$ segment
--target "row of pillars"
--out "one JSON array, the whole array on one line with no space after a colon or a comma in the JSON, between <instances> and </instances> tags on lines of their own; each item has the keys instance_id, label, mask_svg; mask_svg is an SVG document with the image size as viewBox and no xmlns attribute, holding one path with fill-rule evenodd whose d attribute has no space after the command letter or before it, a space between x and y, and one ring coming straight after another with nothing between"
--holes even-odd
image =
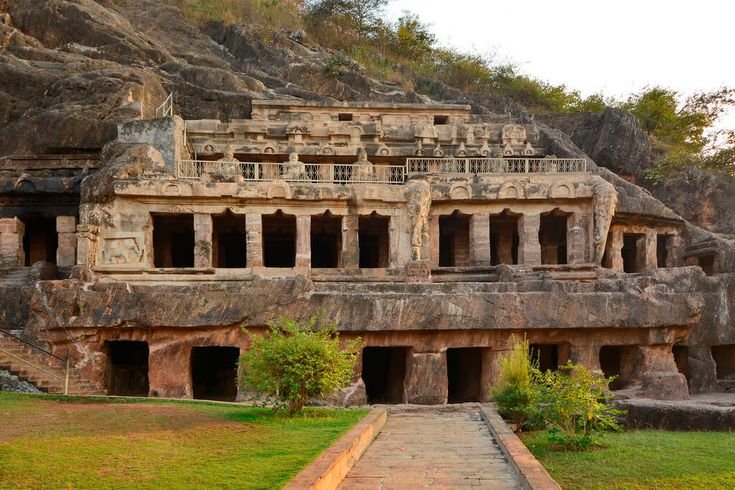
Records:
<instances>
[{"instance_id":1,"label":"row of pillars","mask_svg":"<svg viewBox=\"0 0 735 490\"><path fill-rule=\"evenodd\" d=\"M195 261L194 266L203 268L212 266L212 247L213 225L212 214L194 213ZM341 266L345 268L359 268L359 215L346 215L342 217L341 248ZM262 214L248 213L245 218L246 250L248 267L260 267L264 266L263 253L263 231ZM296 247L295 266L301 268L310 268L312 255L311 246L311 215L296 215ZM389 238L389 257L390 267L396 267L396 254L399 248L399 235L395 220L391 219L388 232Z\"/></svg>"},{"instance_id":2,"label":"row of pillars","mask_svg":"<svg viewBox=\"0 0 735 490\"><path fill-rule=\"evenodd\" d=\"M635 247L635 263L629 272L641 272L655 269L660 266L668 268L676 266L680 249L682 244L682 238L678 235L666 235L665 249L666 253L663 263L658 259L658 235L656 229L649 229L642 233L631 234L636 236ZM626 234L624 229L613 227L609 235L609 242L607 246L608 257L602 265L617 271L625 271L623 251Z\"/></svg>"},{"instance_id":3,"label":"row of pillars","mask_svg":"<svg viewBox=\"0 0 735 490\"><path fill-rule=\"evenodd\" d=\"M24 239L27 231L24 222L16 217L11 218L0 218L0 266L5 267L23 266L26 262L26 255L30 254L31 260L35 261L34 257L36 248L43 250L39 255L39 260L46 260L45 247L49 246L48 236L30 237L26 241L29 245L30 250L24 249ZM54 252L56 265L60 267L69 267L75 265L76 259L76 216L56 216L55 221L55 232L57 236L57 246Z\"/></svg>"},{"instance_id":4,"label":"row of pillars","mask_svg":"<svg viewBox=\"0 0 735 490\"><path fill-rule=\"evenodd\" d=\"M542 264L542 253L539 235L541 220L541 214L523 215L518 217L518 264L537 265ZM469 244L470 264L474 266L489 266L491 262L491 248L490 223L491 215L487 213L471 214L469 220ZM566 233L567 263L572 264L578 264L587 262L587 229L588 215L580 216L573 214L568 216ZM429 257L432 265L439 265L440 216L436 215L430 217L431 240ZM512 236L508 234L502 234L498 249L498 263L511 264Z\"/></svg>"}]
</instances>

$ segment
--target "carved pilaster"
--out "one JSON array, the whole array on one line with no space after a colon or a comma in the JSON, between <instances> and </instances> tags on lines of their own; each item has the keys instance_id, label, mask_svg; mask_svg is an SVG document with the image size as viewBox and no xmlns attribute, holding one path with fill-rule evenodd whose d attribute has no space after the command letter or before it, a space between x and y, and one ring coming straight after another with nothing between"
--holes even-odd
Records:
<instances>
[{"instance_id":1,"label":"carved pilaster","mask_svg":"<svg viewBox=\"0 0 735 490\"><path fill-rule=\"evenodd\" d=\"M357 215L351 214L343 217L342 222L342 267L349 268L359 268L359 246L358 242L359 218Z\"/></svg>"},{"instance_id":2,"label":"carved pilaster","mask_svg":"<svg viewBox=\"0 0 735 490\"><path fill-rule=\"evenodd\" d=\"M99 228L96 226L79 224L77 227L77 244L76 251L77 257L76 262L77 264L91 268L95 267L98 254L99 232Z\"/></svg>"}]
</instances>

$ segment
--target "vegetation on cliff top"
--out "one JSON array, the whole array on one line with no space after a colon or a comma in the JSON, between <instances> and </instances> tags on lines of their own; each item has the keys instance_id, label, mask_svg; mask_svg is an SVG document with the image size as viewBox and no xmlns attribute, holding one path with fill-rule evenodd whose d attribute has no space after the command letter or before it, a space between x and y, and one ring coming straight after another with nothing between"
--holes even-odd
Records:
<instances>
[{"instance_id":1,"label":"vegetation on cliff top","mask_svg":"<svg viewBox=\"0 0 735 490\"><path fill-rule=\"evenodd\" d=\"M650 137L657 157L657 165L648 171L647 176L654 182L670 171L689 166L735 174L735 131L713 132L709 130L726 108L735 106L735 91L725 88L684 97L675 91L661 87L648 87L624 100L616 100L599 93L584 97L579 92L564 85L554 85L522 73L515 64L496 61L489 57L439 45L429 26L413 13L406 12L395 22L385 20L383 10L390 0L164 0L182 9L193 21L220 20L258 26L264 37L283 31L304 30L309 39L336 52L328 62L324 72L337 79L352 67L349 57L363 66L367 75L397 83L405 89L421 93L428 91L427 80L436 80L465 93L485 94L509 98L536 114L553 113L598 112L609 106L619 108L634 114Z\"/></svg>"}]
</instances>

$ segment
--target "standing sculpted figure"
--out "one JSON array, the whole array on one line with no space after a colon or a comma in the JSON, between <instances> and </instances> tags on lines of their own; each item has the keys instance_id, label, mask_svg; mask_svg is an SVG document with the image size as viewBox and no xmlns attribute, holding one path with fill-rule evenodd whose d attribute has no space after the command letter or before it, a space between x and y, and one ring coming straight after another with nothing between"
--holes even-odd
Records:
<instances>
[{"instance_id":1,"label":"standing sculpted figure","mask_svg":"<svg viewBox=\"0 0 735 490\"><path fill-rule=\"evenodd\" d=\"M358 149L357 154L358 159L354 164L354 168L351 176L351 180L361 182L370 182L374 180L373 175L373 164L368 159L366 150L362 147Z\"/></svg>"},{"instance_id":2,"label":"standing sculpted figure","mask_svg":"<svg viewBox=\"0 0 735 490\"><path fill-rule=\"evenodd\" d=\"M289 155L289 160L283 164L282 177L285 180L303 180L307 178L306 173L306 169L304 163L300 162L298 158L298 153L292 151Z\"/></svg>"},{"instance_id":3,"label":"standing sculpted figure","mask_svg":"<svg viewBox=\"0 0 735 490\"><path fill-rule=\"evenodd\" d=\"M617 192L614 186L600 177L596 177L593 182L593 209L594 217L593 236L594 254L593 261L598 264L601 263L605 250L609 228L615 211L618 198Z\"/></svg>"},{"instance_id":4,"label":"standing sculpted figure","mask_svg":"<svg viewBox=\"0 0 735 490\"><path fill-rule=\"evenodd\" d=\"M421 260L421 250L424 244L428 243L429 236L428 225L429 212L431 207L431 191L429 183L424 180L418 180L410 183L407 191L408 205L408 212L411 223L411 260L416 261Z\"/></svg>"},{"instance_id":5,"label":"standing sculpted figure","mask_svg":"<svg viewBox=\"0 0 735 490\"><path fill-rule=\"evenodd\" d=\"M219 171L222 175L229 176L236 176L240 174L239 161L235 158L234 153L232 146L228 145L225 150L223 158L216 161L220 164Z\"/></svg>"}]
</instances>

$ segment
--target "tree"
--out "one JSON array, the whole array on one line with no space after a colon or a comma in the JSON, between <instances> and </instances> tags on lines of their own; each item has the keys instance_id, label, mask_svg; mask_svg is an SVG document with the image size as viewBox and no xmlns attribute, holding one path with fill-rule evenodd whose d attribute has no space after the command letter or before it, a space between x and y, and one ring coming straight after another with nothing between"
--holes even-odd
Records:
<instances>
[{"instance_id":1,"label":"tree","mask_svg":"<svg viewBox=\"0 0 735 490\"><path fill-rule=\"evenodd\" d=\"M241 380L245 387L254 390L263 396L266 403L272 403L278 408L287 408L290 415L301 411L310 398L322 398L332 394L335 390L348 384L352 379L357 362L360 343L359 339L341 343L335 323L324 324L319 316L314 316L305 324L284 317L271 324L269 331L262 335L251 335L252 345L240 358Z\"/></svg>"},{"instance_id":2,"label":"tree","mask_svg":"<svg viewBox=\"0 0 735 490\"><path fill-rule=\"evenodd\" d=\"M353 31L361 40L369 37L374 31L380 20L381 15L389 0L310 0L305 3L307 15L310 19L312 24L336 23L344 31Z\"/></svg>"}]
</instances>

